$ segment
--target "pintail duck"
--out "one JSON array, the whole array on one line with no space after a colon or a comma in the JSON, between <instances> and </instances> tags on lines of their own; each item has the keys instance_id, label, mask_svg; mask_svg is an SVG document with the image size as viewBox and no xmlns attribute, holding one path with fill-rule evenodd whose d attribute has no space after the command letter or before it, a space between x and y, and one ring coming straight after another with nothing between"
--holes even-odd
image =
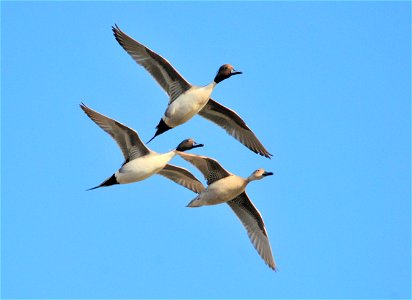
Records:
<instances>
[{"instance_id":1,"label":"pintail duck","mask_svg":"<svg viewBox=\"0 0 412 300\"><path fill-rule=\"evenodd\" d=\"M260 169L254 171L249 177L245 178L230 173L221 166L218 161L208 157L183 153L178 153L181 157L199 169L207 181L208 187L203 191L186 206L191 207L198 207L208 205L214 205L226 202L232 209L246 229L249 237L256 250L265 262L271 269L276 270L276 265L272 253L270 244L262 216L249 198L245 191L246 186L252 181L261 179L274 173Z\"/></svg>"},{"instance_id":2,"label":"pintail duck","mask_svg":"<svg viewBox=\"0 0 412 300\"><path fill-rule=\"evenodd\" d=\"M118 122L91 109L82 103L80 107L87 115L91 119L114 139L122 151L125 160L120 169L109 178L99 185L90 189L90 190L106 186L110 186L116 184L123 184L141 181L155 174L161 175L191 190L196 193L200 193L205 189L202 183L186 169L169 164L168 163L177 153L198 147L202 147L202 144L198 144L192 139L187 139L181 142L176 149L165 153L157 153L147 148L140 139L136 131Z\"/></svg>"},{"instance_id":3,"label":"pintail duck","mask_svg":"<svg viewBox=\"0 0 412 300\"><path fill-rule=\"evenodd\" d=\"M161 56L121 31L116 24L112 29L115 37L118 42L137 63L146 69L170 97L168 106L156 129L155 135L149 141L149 142L159 135L169 130L186 122L197 114L211 121L226 130L227 133L231 135L247 147L254 152L266 157L270 158L271 154L264 147L255 135L238 114L234 111L224 106L210 98L212 92L216 85L222 81L234 75L243 73L234 70L233 66L226 64L220 67L213 81L209 84L205 86L195 86L191 84L165 59Z\"/></svg>"}]
</instances>

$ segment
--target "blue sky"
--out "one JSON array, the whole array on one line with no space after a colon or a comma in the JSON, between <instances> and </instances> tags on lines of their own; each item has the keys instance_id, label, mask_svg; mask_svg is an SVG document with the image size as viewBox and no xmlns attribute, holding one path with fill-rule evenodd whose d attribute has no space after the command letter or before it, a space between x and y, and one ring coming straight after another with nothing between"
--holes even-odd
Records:
<instances>
[{"instance_id":1,"label":"blue sky","mask_svg":"<svg viewBox=\"0 0 412 300\"><path fill-rule=\"evenodd\" d=\"M222 2L3 2L1 6L1 166L1 298L410 298L411 263L410 140L411 25L410 2ZM80 102L135 129L145 141L151 137L167 103L167 97L150 76L129 57L112 36L111 26L116 23L124 31L165 57L192 83L202 85L211 82L220 64L229 63L244 73L220 83L212 97L240 114L274 156L271 160L255 155L213 124L199 117L156 138L149 146L157 152L169 151L185 138L192 137L206 146L192 152L217 158L225 168L239 175L247 176L258 167L273 171L276 175L249 185L248 194L263 215L279 271L274 273L264 264L251 245L244 229L227 205L190 209L184 206L194 197L193 193L159 176L137 183L85 192L111 175L124 160L116 144L79 109ZM200 173L180 158L175 158L172 163L188 168L200 178Z\"/></svg>"}]
</instances>

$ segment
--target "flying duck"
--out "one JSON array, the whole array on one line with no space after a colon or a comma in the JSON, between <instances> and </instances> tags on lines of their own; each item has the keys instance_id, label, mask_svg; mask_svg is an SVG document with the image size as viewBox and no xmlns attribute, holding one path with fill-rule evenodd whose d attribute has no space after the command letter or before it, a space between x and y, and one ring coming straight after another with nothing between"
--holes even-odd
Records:
<instances>
[{"instance_id":1,"label":"flying duck","mask_svg":"<svg viewBox=\"0 0 412 300\"><path fill-rule=\"evenodd\" d=\"M251 150L256 153L269 158L272 154L269 153L251 130L236 112L224 106L210 98L212 92L216 85L222 81L234 75L241 74L243 72L236 71L232 65L225 64L220 67L213 81L209 84L205 86L195 86L191 84L165 59L161 56L121 31L116 24L112 29L115 37L118 42L137 63L146 69L170 97L168 106L156 128L157 129L154 135L148 142L148 143L157 136L169 130L186 122L197 114L213 122L224 129L231 135Z\"/></svg>"},{"instance_id":2,"label":"flying duck","mask_svg":"<svg viewBox=\"0 0 412 300\"><path fill-rule=\"evenodd\" d=\"M261 179L274 173L260 169L254 171L249 177L245 178L232 174L226 170L214 159L204 156L195 155L184 153L178 153L181 157L199 169L207 181L208 187L203 191L186 206L191 207L198 207L208 205L214 205L226 202L232 209L246 229L249 237L256 250L265 262L271 269L276 270L276 265L272 253L270 244L262 216L249 198L245 191L246 186L252 181Z\"/></svg>"},{"instance_id":3,"label":"flying duck","mask_svg":"<svg viewBox=\"0 0 412 300\"><path fill-rule=\"evenodd\" d=\"M169 164L168 163L177 153L198 147L202 147L202 144L198 144L192 139L187 139L181 142L176 149L165 153L157 153L147 148L140 139L136 131L116 121L93 110L82 103L80 107L87 115L92 120L115 140L123 153L125 160L120 169L109 178L99 185L88 190L118 184L123 184L141 181L155 174L161 175L191 190L196 193L200 193L205 189L202 183L186 169Z\"/></svg>"}]
</instances>

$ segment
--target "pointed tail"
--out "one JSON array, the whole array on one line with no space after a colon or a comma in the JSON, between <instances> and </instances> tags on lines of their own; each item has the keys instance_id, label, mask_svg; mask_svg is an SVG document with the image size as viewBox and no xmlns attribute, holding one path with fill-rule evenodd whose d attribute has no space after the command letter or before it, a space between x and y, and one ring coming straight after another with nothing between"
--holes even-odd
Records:
<instances>
[{"instance_id":1,"label":"pointed tail","mask_svg":"<svg viewBox=\"0 0 412 300\"><path fill-rule=\"evenodd\" d=\"M88 189L85 191L93 190L101 187L115 185L113 184L118 184L117 180L116 179L115 174L112 175L112 176L99 185Z\"/></svg>"},{"instance_id":2,"label":"pointed tail","mask_svg":"<svg viewBox=\"0 0 412 300\"><path fill-rule=\"evenodd\" d=\"M197 197L191 201L190 201L186 207L198 207L202 206L201 201L200 202L199 196Z\"/></svg>"},{"instance_id":3,"label":"pointed tail","mask_svg":"<svg viewBox=\"0 0 412 300\"><path fill-rule=\"evenodd\" d=\"M150 143L155 137L173 128L169 126L164 122L163 117L159 122L155 129L157 129L155 134L146 144Z\"/></svg>"}]
</instances>

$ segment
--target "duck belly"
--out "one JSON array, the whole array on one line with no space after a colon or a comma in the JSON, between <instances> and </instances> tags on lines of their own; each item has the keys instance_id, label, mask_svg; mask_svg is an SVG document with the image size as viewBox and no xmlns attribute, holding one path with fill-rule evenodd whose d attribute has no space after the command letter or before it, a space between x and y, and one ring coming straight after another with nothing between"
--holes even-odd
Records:
<instances>
[{"instance_id":1,"label":"duck belly","mask_svg":"<svg viewBox=\"0 0 412 300\"><path fill-rule=\"evenodd\" d=\"M117 181L121 184L131 183L134 182L141 181L157 173L165 167L165 166L171 159L175 155L173 151L165 154L150 154L146 156L138 158L128 162L120 168L118 172L115 174Z\"/></svg>"},{"instance_id":2,"label":"duck belly","mask_svg":"<svg viewBox=\"0 0 412 300\"><path fill-rule=\"evenodd\" d=\"M209 185L205 191L200 194L188 204L189 207L193 207L209 205L214 205L224 203L231 200L236 197L244 191L246 186L246 183L244 179L235 175L231 175L215 182Z\"/></svg>"},{"instance_id":3,"label":"duck belly","mask_svg":"<svg viewBox=\"0 0 412 300\"><path fill-rule=\"evenodd\" d=\"M181 95L169 105L166 111L164 116L164 120L167 125L171 127L175 127L184 123L191 119L194 116L206 105L211 95L213 88L207 87L193 87Z\"/></svg>"}]
</instances>

